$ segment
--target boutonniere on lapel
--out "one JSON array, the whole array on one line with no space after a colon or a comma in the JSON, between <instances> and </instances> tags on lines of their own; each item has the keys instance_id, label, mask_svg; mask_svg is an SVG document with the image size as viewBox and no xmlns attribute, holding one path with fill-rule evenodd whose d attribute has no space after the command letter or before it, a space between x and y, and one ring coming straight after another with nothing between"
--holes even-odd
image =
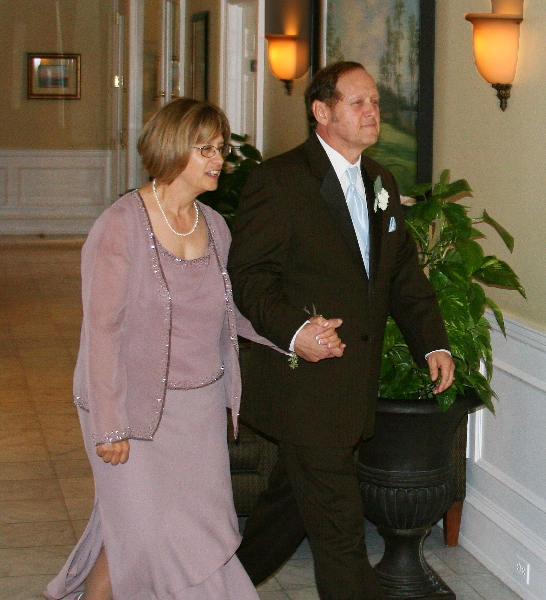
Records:
<instances>
[{"instance_id":1,"label":"boutonniere on lapel","mask_svg":"<svg viewBox=\"0 0 546 600\"><path fill-rule=\"evenodd\" d=\"M374 206L374 212L377 212L378 208L384 211L388 207L389 195L386 189L383 188L381 176L378 176L375 181L374 184L375 201Z\"/></svg>"}]
</instances>

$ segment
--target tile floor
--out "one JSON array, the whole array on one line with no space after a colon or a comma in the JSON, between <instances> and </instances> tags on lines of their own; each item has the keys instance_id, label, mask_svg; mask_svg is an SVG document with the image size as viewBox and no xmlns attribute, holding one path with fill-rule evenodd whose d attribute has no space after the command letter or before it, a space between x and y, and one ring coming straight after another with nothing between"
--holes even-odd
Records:
<instances>
[{"instance_id":1,"label":"tile floor","mask_svg":"<svg viewBox=\"0 0 546 600\"><path fill-rule=\"evenodd\" d=\"M69 238L0 237L0 600L38 600L45 586L62 565L84 527L92 508L93 484L82 442L75 409L71 400L71 380L77 352L81 314L80 305L79 257L81 240ZM458 600L515 600L519 598L462 548L445 548L440 530L436 526L425 544L425 553L429 562L456 593ZM289 562L271 579L258 588L261 600L318 600L313 575L313 562L308 545L304 543ZM368 546L373 563L380 559L383 542L368 523Z\"/></svg>"}]
</instances>

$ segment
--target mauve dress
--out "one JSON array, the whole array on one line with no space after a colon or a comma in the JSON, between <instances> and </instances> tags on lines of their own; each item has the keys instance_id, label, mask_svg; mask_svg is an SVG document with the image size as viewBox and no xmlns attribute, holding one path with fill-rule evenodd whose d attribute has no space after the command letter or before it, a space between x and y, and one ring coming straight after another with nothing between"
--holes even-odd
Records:
<instances>
[{"instance_id":1,"label":"mauve dress","mask_svg":"<svg viewBox=\"0 0 546 600\"><path fill-rule=\"evenodd\" d=\"M162 268L172 297L172 331L168 389L161 421L152 441L130 439L130 458L126 464L113 467L98 457L92 439L89 412L78 410L95 482L95 506L88 526L62 571L49 585L45 594L47 598L73 600L85 589L84 582L103 544L106 550L113 590L114 600L258 600L258 595L235 554L240 538L233 502L226 437L227 423L225 388L221 379L223 371L220 349L220 335L225 315L225 290L221 272L209 241L205 257L187 262L173 255L158 245Z\"/></svg>"}]
</instances>

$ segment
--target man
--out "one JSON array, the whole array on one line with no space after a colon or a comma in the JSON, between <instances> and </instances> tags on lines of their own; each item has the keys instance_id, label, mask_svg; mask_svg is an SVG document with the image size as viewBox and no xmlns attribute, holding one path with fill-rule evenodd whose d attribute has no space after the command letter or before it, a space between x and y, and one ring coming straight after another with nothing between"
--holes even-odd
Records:
<instances>
[{"instance_id":1,"label":"man","mask_svg":"<svg viewBox=\"0 0 546 600\"><path fill-rule=\"evenodd\" d=\"M321 600L373 600L385 598L367 558L364 536L363 510L355 470L354 449L360 439L373 435L374 407L377 395L385 321L389 313L396 319L418 364L429 367L438 394L452 384L454 369L447 338L434 292L418 263L415 244L406 230L394 177L376 162L360 154L377 140L379 132L379 94L372 78L359 63L335 63L316 73L306 92L307 117L315 131L304 144L287 153L264 162L253 171L246 186L235 223L229 263L236 303L258 332L299 358L294 369L286 358L254 345L243 392L242 420L279 442L279 459L269 483L248 520L238 556L256 584L265 579L288 559L307 533L314 557L317 586ZM337 329L344 344L332 348L316 342L316 334L326 326Z\"/></svg>"}]
</instances>

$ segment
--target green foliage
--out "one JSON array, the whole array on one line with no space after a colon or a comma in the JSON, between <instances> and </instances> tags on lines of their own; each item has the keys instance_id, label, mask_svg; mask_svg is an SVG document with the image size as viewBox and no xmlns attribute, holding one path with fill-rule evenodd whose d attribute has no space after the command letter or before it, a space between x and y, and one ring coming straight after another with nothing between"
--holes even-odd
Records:
<instances>
[{"instance_id":1,"label":"green foliage","mask_svg":"<svg viewBox=\"0 0 546 600\"><path fill-rule=\"evenodd\" d=\"M226 157L216 190L203 193L199 196L199 200L213 208L223 216L230 228L237 210L240 196L251 170L263 160L259 150L247 142L248 136L243 136L232 133L231 138L232 142L230 154Z\"/></svg>"},{"instance_id":2,"label":"green foliage","mask_svg":"<svg viewBox=\"0 0 546 600\"><path fill-rule=\"evenodd\" d=\"M492 355L489 323L484 316L485 307L491 309L501 330L505 334L502 313L496 304L486 296L483 285L516 290L525 298L525 291L517 276L508 264L494 256L485 256L482 248L477 241L485 236L473 226L482 222L492 227L512 252L514 242L513 237L484 211L480 218L470 218L467 214L467 207L456 203L472 191L465 179L450 183L450 171L444 170L437 184L422 184L415 187L411 195L420 200L407 210L406 221L409 230L417 242L420 262L436 291L450 341L453 358L456 366L455 384L436 398L445 411L459 395L472 388L488 408L494 413L492 398L496 396L490 386L492 371ZM380 396L385 397L414 399L432 397L433 384L426 369L419 368L413 360L401 333L393 320L389 317L384 341L380 388ZM480 367L485 370L486 376L481 374Z\"/></svg>"}]
</instances>

